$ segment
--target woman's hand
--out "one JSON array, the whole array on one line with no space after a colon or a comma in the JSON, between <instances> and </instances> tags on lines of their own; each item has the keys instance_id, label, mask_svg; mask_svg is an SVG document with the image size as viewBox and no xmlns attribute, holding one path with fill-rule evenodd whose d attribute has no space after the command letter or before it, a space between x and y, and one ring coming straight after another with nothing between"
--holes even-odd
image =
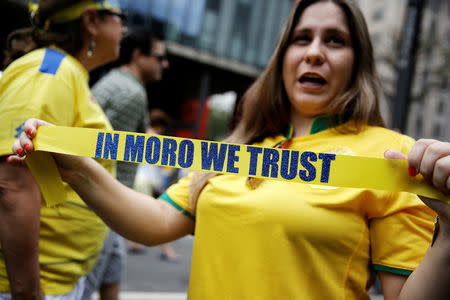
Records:
<instances>
[{"instance_id":1,"label":"woman's hand","mask_svg":"<svg viewBox=\"0 0 450 300\"><path fill-rule=\"evenodd\" d=\"M429 139L421 139L416 142L413 147L407 158L402 153L395 150L387 150L385 153L385 158L394 159L407 159L408 163L408 171L410 176L415 176L420 173L424 178L427 183L433 186L445 195L450 195L450 143ZM441 225L450 236L450 205L440 201L421 196L421 200L428 206L438 213Z\"/></svg>"},{"instance_id":2,"label":"woman's hand","mask_svg":"<svg viewBox=\"0 0 450 300\"><path fill-rule=\"evenodd\" d=\"M99 164L92 158L52 153L63 180L67 182L89 207L115 231L128 239L149 245L154 245L171 241L193 232L195 228L195 222L166 201L157 201L147 195L141 194L127 187L116 180ZM45 125L53 125L37 119L28 119L24 125L24 130L19 139L14 142L13 150L16 155L8 157L8 162L12 163L23 161L25 156L35 150L32 140L35 136L38 128ZM153 226L148 226L150 219Z\"/></svg>"},{"instance_id":3,"label":"woman's hand","mask_svg":"<svg viewBox=\"0 0 450 300\"><path fill-rule=\"evenodd\" d=\"M13 143L12 150L15 155L12 155L7 158L7 162L13 164L20 164L24 162L26 157L26 154L34 151L34 146L32 140L35 136L37 131L37 128L41 126L53 126L53 124L48 123L44 121L36 119L28 119L24 124L24 130L21 134L19 138Z\"/></svg>"},{"instance_id":4,"label":"woman's hand","mask_svg":"<svg viewBox=\"0 0 450 300\"><path fill-rule=\"evenodd\" d=\"M44 121L37 119L28 119L24 124L24 130L21 134L18 140L13 143L12 150L15 154L8 157L6 162L13 164L18 164L23 163L27 155L31 153L35 150L34 145L32 139L36 136L37 130L40 126L54 126L54 125ZM72 176L73 172L80 168L81 165L86 158L76 156L61 154L52 153L53 156L58 167L62 177L64 181L68 181L68 179Z\"/></svg>"},{"instance_id":5,"label":"woman's hand","mask_svg":"<svg viewBox=\"0 0 450 300\"><path fill-rule=\"evenodd\" d=\"M446 195L450 195L450 143L442 142L429 139L422 139L417 141L409 155L408 160L409 171L412 177L417 173L421 173L427 182L435 187Z\"/></svg>"},{"instance_id":6,"label":"woman's hand","mask_svg":"<svg viewBox=\"0 0 450 300\"><path fill-rule=\"evenodd\" d=\"M438 214L439 218L438 224L436 224L432 243L425 255L420 264L410 276L402 287L400 295L397 299L449 299L450 291L447 284L450 278L448 272L450 264L450 205L442 201L431 199L426 197L420 196L421 200ZM400 152L393 150L389 150L385 152L385 157L391 159L407 159L409 176L416 176L418 173L422 174L426 182L441 191L443 194L448 195L450 191L450 143L427 139L421 139L415 143L410 153L407 158Z\"/></svg>"}]
</instances>

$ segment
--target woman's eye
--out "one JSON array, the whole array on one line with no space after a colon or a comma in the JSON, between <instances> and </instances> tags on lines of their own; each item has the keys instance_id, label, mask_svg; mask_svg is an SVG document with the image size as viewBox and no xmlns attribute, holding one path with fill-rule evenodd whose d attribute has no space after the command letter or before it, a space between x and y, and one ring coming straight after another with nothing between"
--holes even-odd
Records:
<instances>
[{"instance_id":1,"label":"woman's eye","mask_svg":"<svg viewBox=\"0 0 450 300\"><path fill-rule=\"evenodd\" d=\"M311 41L311 38L309 36L305 35L301 35L294 37L293 42L294 43L303 44L307 43Z\"/></svg>"},{"instance_id":2,"label":"woman's eye","mask_svg":"<svg viewBox=\"0 0 450 300\"><path fill-rule=\"evenodd\" d=\"M345 40L342 38L338 36L331 36L326 39L326 42L333 45L343 45L345 44Z\"/></svg>"}]
</instances>

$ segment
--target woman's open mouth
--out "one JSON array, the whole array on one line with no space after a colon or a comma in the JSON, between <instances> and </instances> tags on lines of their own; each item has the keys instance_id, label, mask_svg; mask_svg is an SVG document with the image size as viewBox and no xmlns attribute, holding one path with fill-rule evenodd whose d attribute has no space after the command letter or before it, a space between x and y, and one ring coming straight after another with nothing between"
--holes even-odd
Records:
<instances>
[{"instance_id":1,"label":"woman's open mouth","mask_svg":"<svg viewBox=\"0 0 450 300\"><path fill-rule=\"evenodd\" d=\"M302 87L302 88L307 89L316 90L320 89L325 86L327 82L321 75L314 73L305 73L300 77L299 82Z\"/></svg>"}]
</instances>

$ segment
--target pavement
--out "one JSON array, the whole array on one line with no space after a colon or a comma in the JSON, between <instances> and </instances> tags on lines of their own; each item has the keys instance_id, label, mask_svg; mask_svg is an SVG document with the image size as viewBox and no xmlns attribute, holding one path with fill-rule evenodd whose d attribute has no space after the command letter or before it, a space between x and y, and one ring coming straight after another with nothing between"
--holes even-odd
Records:
<instances>
[{"instance_id":1,"label":"pavement","mask_svg":"<svg viewBox=\"0 0 450 300\"><path fill-rule=\"evenodd\" d=\"M185 300L187 296L191 259L193 240L193 236L187 236L170 244L180 257L178 262L174 263L159 259L161 251L159 246L151 247L145 247L145 251L140 254L128 254L127 259L127 266L124 278L121 284L120 300ZM383 296L371 296L371 300L383 300ZM97 300L99 295L94 295L93 299Z\"/></svg>"},{"instance_id":2,"label":"pavement","mask_svg":"<svg viewBox=\"0 0 450 300\"><path fill-rule=\"evenodd\" d=\"M128 254L127 259L127 266L123 281L121 283L120 300L185 300L187 297L187 292L188 286L192 252L193 236L186 236L186 237L170 243L172 247L179 256L178 262L169 262L160 258L161 251L159 246L151 247L145 247L143 252L139 254ZM93 300L98 300L98 295L94 294Z\"/></svg>"},{"instance_id":3,"label":"pavement","mask_svg":"<svg viewBox=\"0 0 450 300\"><path fill-rule=\"evenodd\" d=\"M164 293L142 292L121 292L120 297L121 300L185 300L187 296L185 293ZM384 300L383 296L375 295L376 296L371 295L371 300ZM94 297L95 300L98 300L98 297Z\"/></svg>"},{"instance_id":4,"label":"pavement","mask_svg":"<svg viewBox=\"0 0 450 300\"><path fill-rule=\"evenodd\" d=\"M126 292L154 292L186 293L188 288L191 261L193 240L193 236L188 236L173 242L169 243L179 256L178 262L169 262L160 258L161 251L159 246L151 247L146 247L144 254L128 254L127 261L127 267L124 280L121 284L121 291Z\"/></svg>"}]
</instances>

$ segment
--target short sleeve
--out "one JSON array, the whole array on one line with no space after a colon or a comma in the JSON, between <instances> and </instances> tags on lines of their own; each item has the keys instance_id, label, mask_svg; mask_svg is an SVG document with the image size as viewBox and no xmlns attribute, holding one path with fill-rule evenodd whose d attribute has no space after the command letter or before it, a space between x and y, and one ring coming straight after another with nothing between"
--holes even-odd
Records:
<instances>
[{"instance_id":1,"label":"short sleeve","mask_svg":"<svg viewBox=\"0 0 450 300\"><path fill-rule=\"evenodd\" d=\"M433 230L433 224L436 214L429 208L423 204L417 196L412 194L403 192L404 193L394 193L390 199L386 199L388 203L382 212L383 216L375 218L370 221L370 231L372 262L373 268L378 271L388 272L403 275L409 275L418 265L421 261L431 241Z\"/></svg>"},{"instance_id":2,"label":"short sleeve","mask_svg":"<svg viewBox=\"0 0 450 300\"><path fill-rule=\"evenodd\" d=\"M74 122L75 115L74 112L74 105L76 96L76 92L73 85L65 78L61 76L55 76L47 74L39 74L36 80L32 84L35 86L29 90L37 91L32 96L29 107L27 109L34 111L27 116L32 116L46 121L56 125L69 126Z\"/></svg>"},{"instance_id":3,"label":"short sleeve","mask_svg":"<svg viewBox=\"0 0 450 300\"><path fill-rule=\"evenodd\" d=\"M185 177L181 179L176 183L169 187L164 194L163 194L158 198L166 201L172 205L181 212L190 218L195 221L195 214L193 210L189 205L189 187L192 176L192 172Z\"/></svg>"},{"instance_id":4,"label":"short sleeve","mask_svg":"<svg viewBox=\"0 0 450 300\"><path fill-rule=\"evenodd\" d=\"M387 196L381 201L382 205L374 205L372 209L372 218L369 223L370 229L372 263L374 270L387 272L402 275L408 275L416 268L423 258L431 242L436 214L421 201L418 196L410 193L403 192L399 193L387 193ZM404 135L399 135L397 149L406 155L409 153L415 141L411 138Z\"/></svg>"}]
</instances>

